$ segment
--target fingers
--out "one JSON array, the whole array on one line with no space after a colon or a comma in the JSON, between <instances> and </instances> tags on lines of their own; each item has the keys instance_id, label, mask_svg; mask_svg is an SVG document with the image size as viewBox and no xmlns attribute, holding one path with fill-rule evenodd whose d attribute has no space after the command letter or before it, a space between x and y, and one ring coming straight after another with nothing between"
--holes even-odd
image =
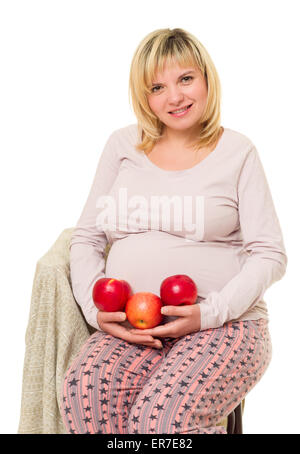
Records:
<instances>
[{"instance_id":1,"label":"fingers","mask_svg":"<svg viewBox=\"0 0 300 454\"><path fill-rule=\"evenodd\" d=\"M101 315L98 314L98 323L101 329L110 334L114 336L125 340L130 343L135 343L153 347L156 348L162 348L162 343L158 339L154 339L151 335L142 333L133 334L124 326L120 322L117 312L101 312ZM114 319L114 321L111 320Z\"/></svg>"},{"instance_id":2,"label":"fingers","mask_svg":"<svg viewBox=\"0 0 300 454\"><path fill-rule=\"evenodd\" d=\"M164 325L155 326L157 327L151 329L147 329L143 330L145 335L149 335L161 337L171 337L173 334L173 326L174 325L170 326L172 322L169 323ZM129 331L133 334L138 334L139 329L132 329Z\"/></svg>"},{"instance_id":3,"label":"fingers","mask_svg":"<svg viewBox=\"0 0 300 454\"><path fill-rule=\"evenodd\" d=\"M158 339L153 338L153 336L145 334L137 333L130 333L128 330L129 336L129 342L138 343L150 346L157 348L162 348L162 344L160 340Z\"/></svg>"},{"instance_id":4,"label":"fingers","mask_svg":"<svg viewBox=\"0 0 300 454\"><path fill-rule=\"evenodd\" d=\"M126 320L126 313L118 311L117 312L113 312L99 311L98 313L98 317L101 321L105 323L112 322L121 322Z\"/></svg>"},{"instance_id":5,"label":"fingers","mask_svg":"<svg viewBox=\"0 0 300 454\"><path fill-rule=\"evenodd\" d=\"M136 344L140 344L155 348L161 349L162 347L162 342L156 339L149 340L143 339L144 340L131 339L133 340L129 340L128 342Z\"/></svg>"},{"instance_id":6,"label":"fingers","mask_svg":"<svg viewBox=\"0 0 300 454\"><path fill-rule=\"evenodd\" d=\"M162 344L160 340L158 339L153 338L153 336L139 333L134 334L127 331L128 335L128 342L132 343L136 343L154 347L157 348L162 348Z\"/></svg>"},{"instance_id":7,"label":"fingers","mask_svg":"<svg viewBox=\"0 0 300 454\"><path fill-rule=\"evenodd\" d=\"M154 348L161 349L163 348L161 341L157 340L155 340L153 346Z\"/></svg>"}]
</instances>

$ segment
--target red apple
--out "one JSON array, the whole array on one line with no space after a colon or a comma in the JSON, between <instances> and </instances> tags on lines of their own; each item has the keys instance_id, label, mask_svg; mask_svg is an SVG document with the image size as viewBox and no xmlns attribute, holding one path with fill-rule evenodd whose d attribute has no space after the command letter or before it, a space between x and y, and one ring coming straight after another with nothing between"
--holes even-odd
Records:
<instances>
[{"instance_id":1,"label":"red apple","mask_svg":"<svg viewBox=\"0 0 300 454\"><path fill-rule=\"evenodd\" d=\"M183 305L191 305L195 303L197 298L197 288L195 283L188 275L178 274L167 277L163 280L160 287L160 295L163 305L172 305L176 306Z\"/></svg>"},{"instance_id":2,"label":"red apple","mask_svg":"<svg viewBox=\"0 0 300 454\"><path fill-rule=\"evenodd\" d=\"M161 313L161 309L163 305L161 299L156 295L150 292L137 292L130 297L127 302L125 308L127 319L133 327L143 329L149 329L154 327L160 324L164 316Z\"/></svg>"},{"instance_id":3,"label":"red apple","mask_svg":"<svg viewBox=\"0 0 300 454\"><path fill-rule=\"evenodd\" d=\"M99 309L103 311L113 312L118 311L123 311L126 303L128 299L133 293L131 288L129 284L124 280L120 280L112 278L100 278L94 285L92 295L95 306Z\"/></svg>"}]
</instances>

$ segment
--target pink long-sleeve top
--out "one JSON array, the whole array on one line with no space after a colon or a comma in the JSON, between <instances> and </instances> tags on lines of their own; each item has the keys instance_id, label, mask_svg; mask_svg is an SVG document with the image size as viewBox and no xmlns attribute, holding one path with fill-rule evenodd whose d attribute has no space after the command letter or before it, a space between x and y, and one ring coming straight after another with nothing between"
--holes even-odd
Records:
<instances>
[{"instance_id":1,"label":"pink long-sleeve top","mask_svg":"<svg viewBox=\"0 0 300 454\"><path fill-rule=\"evenodd\" d=\"M103 277L125 279L131 285L133 292L147 291L160 295L160 285L163 279L174 274L187 274L196 282L201 320L201 330L220 327L227 321L268 318L267 305L263 298L267 288L282 278L286 270L287 258L280 226L262 164L257 149L248 137L226 127L214 150L195 166L184 170L164 170L152 162L145 153L134 149L141 138L141 131L136 123L113 131L108 138L101 155L88 197L80 217L72 234L70 245L70 266L72 287L76 301L81 307L87 322L96 329L101 330L97 322L97 310L92 299L92 290L96 281ZM111 246L105 265L104 252L108 241ZM164 323L175 318L164 316Z\"/></svg>"}]
</instances>

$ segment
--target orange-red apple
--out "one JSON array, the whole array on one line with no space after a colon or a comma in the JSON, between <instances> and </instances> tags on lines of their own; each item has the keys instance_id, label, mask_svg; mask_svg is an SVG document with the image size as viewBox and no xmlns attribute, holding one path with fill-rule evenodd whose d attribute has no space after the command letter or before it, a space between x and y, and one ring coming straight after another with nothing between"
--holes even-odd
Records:
<instances>
[{"instance_id":1,"label":"orange-red apple","mask_svg":"<svg viewBox=\"0 0 300 454\"><path fill-rule=\"evenodd\" d=\"M120 311L124 311L125 304L133 292L129 284L124 280L120 280L112 278L100 278L94 285L92 295L95 306L99 309L103 311L111 312Z\"/></svg>"},{"instance_id":2,"label":"orange-red apple","mask_svg":"<svg viewBox=\"0 0 300 454\"><path fill-rule=\"evenodd\" d=\"M172 305L176 306L183 305L191 305L195 303L197 298L197 288L195 282L187 275L182 274L178 274L167 277L163 280L160 287L160 295L163 305Z\"/></svg>"},{"instance_id":3,"label":"orange-red apple","mask_svg":"<svg viewBox=\"0 0 300 454\"><path fill-rule=\"evenodd\" d=\"M163 305L161 299L156 295L150 292L137 292L130 297L127 302L125 308L127 319L130 323L130 324L136 328L143 329L149 329L154 327L160 324L164 316L161 313L161 309Z\"/></svg>"}]
</instances>

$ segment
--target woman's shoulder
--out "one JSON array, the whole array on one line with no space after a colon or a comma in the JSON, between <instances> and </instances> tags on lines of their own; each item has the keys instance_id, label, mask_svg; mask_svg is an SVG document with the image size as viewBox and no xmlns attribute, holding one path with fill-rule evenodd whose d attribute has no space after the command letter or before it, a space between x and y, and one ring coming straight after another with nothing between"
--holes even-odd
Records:
<instances>
[{"instance_id":1,"label":"woman's shoulder","mask_svg":"<svg viewBox=\"0 0 300 454\"><path fill-rule=\"evenodd\" d=\"M242 132L238 131L237 130L225 127L224 129L225 129L227 137L227 141L228 141L230 145L234 145L241 148L245 149L249 149L255 147L254 143L253 142L249 137L249 136Z\"/></svg>"},{"instance_id":2,"label":"woman's shoulder","mask_svg":"<svg viewBox=\"0 0 300 454\"><path fill-rule=\"evenodd\" d=\"M123 140L128 141L137 141L138 137L138 125L137 123L133 123L113 130L113 131L111 135L115 136L118 139L122 141Z\"/></svg>"},{"instance_id":3,"label":"woman's shoulder","mask_svg":"<svg viewBox=\"0 0 300 454\"><path fill-rule=\"evenodd\" d=\"M121 159L125 157L129 157L133 158L136 153L135 147L138 143L138 127L137 123L133 123L113 130L109 137L109 142L113 142L113 148L115 149L119 159Z\"/></svg>"}]
</instances>

